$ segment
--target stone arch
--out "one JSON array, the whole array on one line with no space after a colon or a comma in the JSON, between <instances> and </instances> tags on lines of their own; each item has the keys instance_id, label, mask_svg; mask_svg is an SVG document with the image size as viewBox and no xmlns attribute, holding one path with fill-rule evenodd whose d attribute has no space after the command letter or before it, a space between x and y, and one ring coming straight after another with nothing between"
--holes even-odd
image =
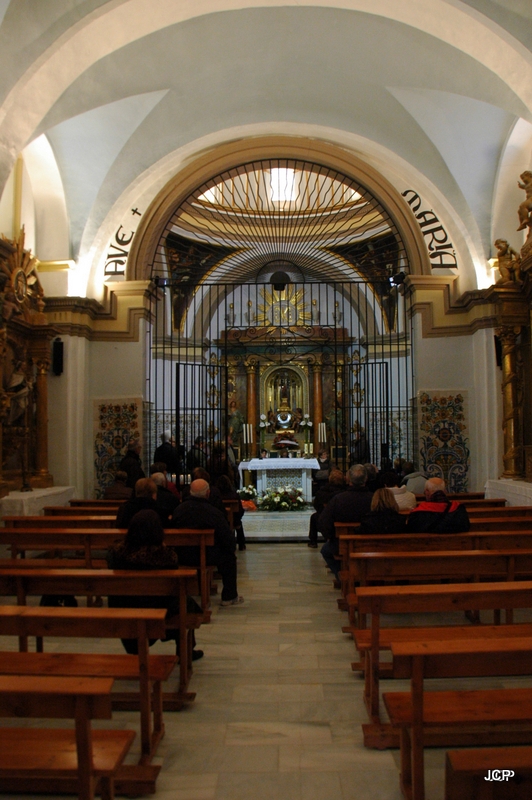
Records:
<instances>
[{"instance_id":1,"label":"stone arch","mask_svg":"<svg viewBox=\"0 0 532 800\"><path fill-rule=\"evenodd\" d=\"M263 136L227 143L205 153L174 176L156 196L144 214L132 244L127 270L127 280L148 280L151 276L151 268L159 239L169 218L190 193L214 176L240 164L263 159L286 158L310 160L338 171L363 184L385 208L394 222L405 245L411 275L431 275L431 267L422 234L415 224L407 205L399 193L383 175L352 152L323 141L301 137L279 136Z\"/></svg>"}]
</instances>

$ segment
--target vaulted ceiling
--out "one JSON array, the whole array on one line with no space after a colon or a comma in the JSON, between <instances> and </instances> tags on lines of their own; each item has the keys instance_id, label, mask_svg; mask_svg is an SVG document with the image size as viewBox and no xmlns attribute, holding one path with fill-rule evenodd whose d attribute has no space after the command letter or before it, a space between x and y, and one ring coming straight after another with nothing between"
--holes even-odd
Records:
<instances>
[{"instance_id":1,"label":"vaulted ceiling","mask_svg":"<svg viewBox=\"0 0 532 800\"><path fill-rule=\"evenodd\" d=\"M516 208L523 196L516 184L519 173L530 167L532 136L532 2L517 0L269 0L0 0L0 191L8 179L18 153L28 148L28 164L42 136L56 167L64 198L69 256L75 260L85 257L116 225L121 208L141 197L145 207L175 171L207 148L239 138L271 133L320 138L350 149L380 171L400 192L413 187L435 211L468 251L470 274L464 285L481 282L494 237L503 236L518 248L522 235L516 233Z\"/></svg>"}]
</instances>

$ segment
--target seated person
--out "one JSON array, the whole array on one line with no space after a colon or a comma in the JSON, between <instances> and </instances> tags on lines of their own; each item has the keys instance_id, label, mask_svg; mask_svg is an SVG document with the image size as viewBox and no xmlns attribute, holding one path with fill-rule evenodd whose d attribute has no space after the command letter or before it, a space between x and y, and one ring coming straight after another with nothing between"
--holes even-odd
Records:
<instances>
[{"instance_id":1,"label":"seated person","mask_svg":"<svg viewBox=\"0 0 532 800\"><path fill-rule=\"evenodd\" d=\"M206 548L207 565L212 565L216 566L222 578L223 585L220 605L229 607L244 603L244 598L239 596L237 588L237 561L235 553L235 540L224 513L220 511L209 503L210 488L208 482L202 479L196 479L190 486L190 499L180 504L174 512L172 522L174 528L209 529L214 528L214 545ZM177 547L179 562L181 566L200 566L200 547L189 546Z\"/></svg>"},{"instance_id":2,"label":"seated person","mask_svg":"<svg viewBox=\"0 0 532 800\"><path fill-rule=\"evenodd\" d=\"M135 496L126 502L122 504L118 511L115 524L117 528L127 528L132 519L139 511L152 510L158 514L162 524L167 527L169 526L169 516L168 509L157 502L157 484L150 478L142 478L135 483Z\"/></svg>"},{"instance_id":3,"label":"seated person","mask_svg":"<svg viewBox=\"0 0 532 800\"><path fill-rule=\"evenodd\" d=\"M469 531L470 523L466 508L455 500L449 501L445 493L446 489L444 480L440 478L432 478L426 481L424 493L426 499L410 512L406 526L407 532L441 533L457 533Z\"/></svg>"},{"instance_id":4,"label":"seated person","mask_svg":"<svg viewBox=\"0 0 532 800\"><path fill-rule=\"evenodd\" d=\"M166 468L166 464L163 462L154 462L150 467L149 471L150 473L150 478L154 473L161 472L167 477L166 488L174 495L180 500L181 496L177 484L169 480L167 476L168 472ZM179 475L177 475L176 478L179 484Z\"/></svg>"},{"instance_id":5,"label":"seated person","mask_svg":"<svg viewBox=\"0 0 532 800\"><path fill-rule=\"evenodd\" d=\"M120 470L116 473L114 482L104 490L103 500L115 500L124 501L130 499L133 493L133 488L126 486L128 477L126 472Z\"/></svg>"},{"instance_id":6,"label":"seated person","mask_svg":"<svg viewBox=\"0 0 532 800\"><path fill-rule=\"evenodd\" d=\"M424 493L425 483L427 479L427 475L421 471L416 471L413 462L405 462L403 466L404 477L401 482L401 486L405 485L408 490L416 495L420 495Z\"/></svg>"},{"instance_id":7,"label":"seated person","mask_svg":"<svg viewBox=\"0 0 532 800\"><path fill-rule=\"evenodd\" d=\"M415 507L417 503L415 495L407 489L406 485L400 486L399 485L401 479L397 472L391 471L387 471L381 475L380 479L383 486L389 489L393 494L400 511L409 510Z\"/></svg>"},{"instance_id":8,"label":"seated person","mask_svg":"<svg viewBox=\"0 0 532 800\"><path fill-rule=\"evenodd\" d=\"M339 550L339 543L336 537L335 522L359 522L370 511L372 492L366 487L367 473L365 466L357 464L350 467L346 476L348 485L347 490L336 494L325 507L318 519L318 529L326 540L320 551L327 565L338 582L339 580L340 563L337 558Z\"/></svg>"},{"instance_id":9,"label":"seated person","mask_svg":"<svg viewBox=\"0 0 532 800\"><path fill-rule=\"evenodd\" d=\"M199 467L193 470L192 476L193 480L201 479L207 482L210 488L209 497L209 503L226 515L225 508L221 494L219 490L212 481L210 473L204 469Z\"/></svg>"},{"instance_id":10,"label":"seated person","mask_svg":"<svg viewBox=\"0 0 532 800\"><path fill-rule=\"evenodd\" d=\"M152 510L143 510L134 515L129 524L124 541L114 543L108 550L107 561L110 569L131 570L149 570L178 569L178 559L174 549L164 546L164 531L158 514ZM108 601L109 607L122 608L166 608L170 616L179 614L179 598L175 596L168 597L140 596L109 596ZM138 654L138 639L121 639L127 654ZM187 612L201 614L201 609L192 598L187 598ZM179 655L179 630L168 630L166 640L176 639L176 654ZM203 656L203 650L193 650L192 660L197 660ZM153 645L155 640L150 640L148 644Z\"/></svg>"},{"instance_id":11,"label":"seated person","mask_svg":"<svg viewBox=\"0 0 532 800\"><path fill-rule=\"evenodd\" d=\"M338 468L333 468L330 470L328 482L319 487L313 500L313 504L316 511L311 516L309 522L309 539L308 546L315 549L318 547L317 541L318 539L318 520L319 516L329 501L338 493L346 490L344 474Z\"/></svg>"},{"instance_id":12,"label":"seated person","mask_svg":"<svg viewBox=\"0 0 532 800\"><path fill-rule=\"evenodd\" d=\"M363 534L388 534L401 533L405 532L406 517L399 512L399 508L392 492L389 488L384 487L379 489L373 494L370 512L362 518L358 533Z\"/></svg>"},{"instance_id":13,"label":"seated person","mask_svg":"<svg viewBox=\"0 0 532 800\"><path fill-rule=\"evenodd\" d=\"M172 515L175 508L179 505L180 501L167 487L167 481L166 474L160 472L156 472L151 475L151 478L157 486L157 494L156 501L161 513L165 513L165 519L167 520Z\"/></svg>"}]
</instances>

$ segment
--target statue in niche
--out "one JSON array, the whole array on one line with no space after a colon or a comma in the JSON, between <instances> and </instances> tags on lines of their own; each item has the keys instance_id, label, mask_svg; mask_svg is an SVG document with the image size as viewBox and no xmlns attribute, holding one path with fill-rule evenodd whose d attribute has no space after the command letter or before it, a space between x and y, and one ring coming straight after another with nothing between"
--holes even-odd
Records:
<instances>
[{"instance_id":1,"label":"statue in niche","mask_svg":"<svg viewBox=\"0 0 532 800\"><path fill-rule=\"evenodd\" d=\"M235 445L239 445L245 421L245 419L242 413L238 408L235 400L232 400L229 405L228 428L228 432L232 437Z\"/></svg>"},{"instance_id":2,"label":"statue in niche","mask_svg":"<svg viewBox=\"0 0 532 800\"><path fill-rule=\"evenodd\" d=\"M320 323L320 311L317 304L317 300L313 298L312 303L312 311L311 309L312 323L314 325L319 325Z\"/></svg>"},{"instance_id":3,"label":"statue in niche","mask_svg":"<svg viewBox=\"0 0 532 800\"><path fill-rule=\"evenodd\" d=\"M497 264L500 275L497 285L505 284L520 283L521 275L520 267L521 263L520 256L509 244L507 240L498 238L494 243L497 250Z\"/></svg>"},{"instance_id":4,"label":"statue in niche","mask_svg":"<svg viewBox=\"0 0 532 800\"><path fill-rule=\"evenodd\" d=\"M530 217L530 213L532 210L532 171L525 171L520 176L522 183L518 180L518 187L526 192L526 199L519 205L518 214L520 224L517 230L524 230L532 224Z\"/></svg>"}]
</instances>

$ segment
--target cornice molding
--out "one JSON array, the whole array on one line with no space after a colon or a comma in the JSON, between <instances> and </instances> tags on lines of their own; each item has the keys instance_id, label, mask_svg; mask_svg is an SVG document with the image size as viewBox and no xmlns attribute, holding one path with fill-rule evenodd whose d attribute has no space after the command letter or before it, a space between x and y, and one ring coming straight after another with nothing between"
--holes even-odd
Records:
<instances>
[{"instance_id":1,"label":"cornice molding","mask_svg":"<svg viewBox=\"0 0 532 800\"><path fill-rule=\"evenodd\" d=\"M105 286L105 293L102 303L92 298L74 297L47 297L45 301L45 311L47 319L62 335L84 337L91 341L119 341L134 342L139 341L139 326L142 319L151 320L151 302L156 290L149 281L127 281L115 284L111 287Z\"/></svg>"},{"instance_id":2,"label":"cornice molding","mask_svg":"<svg viewBox=\"0 0 532 800\"><path fill-rule=\"evenodd\" d=\"M406 291L411 297L411 315L421 314L423 338L435 338L453 336L469 336L482 329L497 327L498 322L498 309L493 297L489 295L491 289L470 291L460 295L458 291L457 276L445 275L428 275L414 276L410 275L405 280Z\"/></svg>"}]
</instances>

